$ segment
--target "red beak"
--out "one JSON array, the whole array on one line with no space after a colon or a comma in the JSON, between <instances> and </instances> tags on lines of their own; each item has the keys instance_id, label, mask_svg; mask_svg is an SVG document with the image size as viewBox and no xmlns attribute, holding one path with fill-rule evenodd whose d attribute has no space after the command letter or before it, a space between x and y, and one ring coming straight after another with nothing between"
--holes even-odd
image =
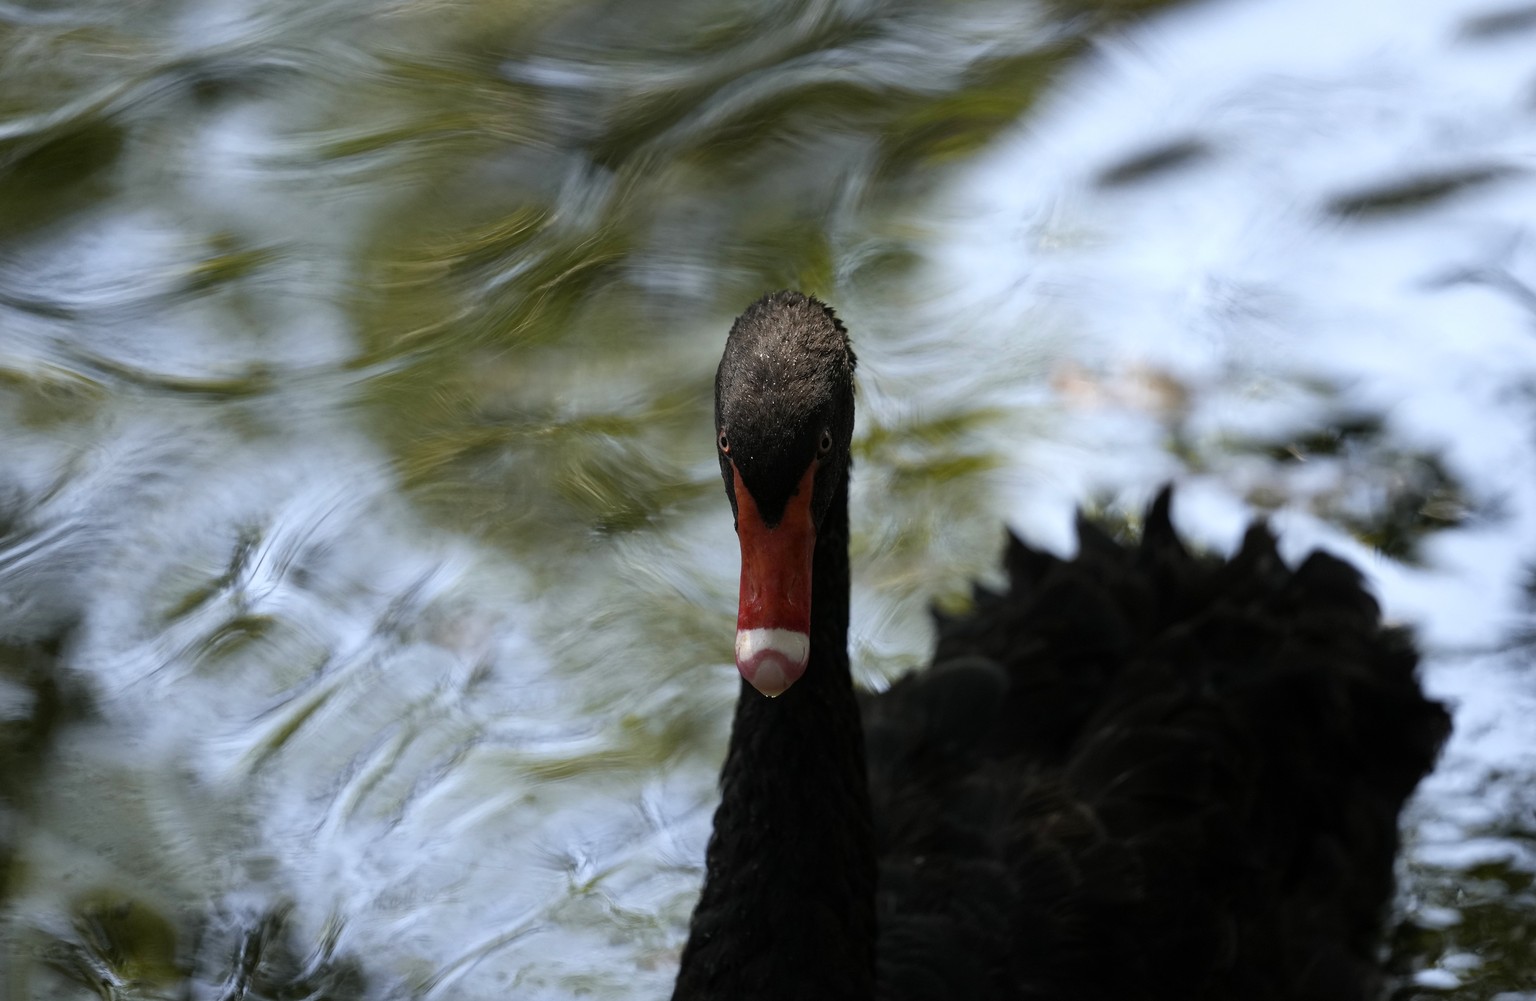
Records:
<instances>
[{"instance_id":1,"label":"red beak","mask_svg":"<svg viewBox=\"0 0 1536 1001\"><path fill-rule=\"evenodd\" d=\"M804 673L809 658L812 563L816 533L810 510L817 462L809 466L778 524L771 528L764 523L755 501L733 466L733 487L737 503L737 528L741 550L741 570L736 653L737 668L745 680L767 697L780 695Z\"/></svg>"}]
</instances>

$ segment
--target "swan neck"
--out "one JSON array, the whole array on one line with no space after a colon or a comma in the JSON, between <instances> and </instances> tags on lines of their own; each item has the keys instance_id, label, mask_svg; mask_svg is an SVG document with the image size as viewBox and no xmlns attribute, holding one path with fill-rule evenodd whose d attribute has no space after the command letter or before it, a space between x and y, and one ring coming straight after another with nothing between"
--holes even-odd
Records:
<instances>
[{"instance_id":1,"label":"swan neck","mask_svg":"<svg viewBox=\"0 0 1536 1001\"><path fill-rule=\"evenodd\" d=\"M847 643L849 600L847 483L846 472L818 534L814 553L810 659L804 676L781 696L769 700L743 681L721 783L722 795L707 856L705 884L684 953L674 1000L812 997L834 1001L867 1001L874 996L875 864L861 724L850 673Z\"/></svg>"}]
</instances>

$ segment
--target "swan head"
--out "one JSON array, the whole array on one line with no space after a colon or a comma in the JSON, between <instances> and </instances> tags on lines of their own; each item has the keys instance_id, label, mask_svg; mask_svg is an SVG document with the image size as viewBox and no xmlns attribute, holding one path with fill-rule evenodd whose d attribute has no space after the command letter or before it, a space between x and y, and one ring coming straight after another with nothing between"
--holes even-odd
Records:
<instances>
[{"instance_id":1,"label":"swan head","mask_svg":"<svg viewBox=\"0 0 1536 1001\"><path fill-rule=\"evenodd\" d=\"M809 659L813 560L816 538L840 485L845 482L853 427L853 375L855 360L845 329L828 306L799 292L770 293L749 307L733 324L716 377L715 413L718 457L741 548L741 582L735 660L743 678L768 697L780 695L804 673Z\"/></svg>"}]
</instances>

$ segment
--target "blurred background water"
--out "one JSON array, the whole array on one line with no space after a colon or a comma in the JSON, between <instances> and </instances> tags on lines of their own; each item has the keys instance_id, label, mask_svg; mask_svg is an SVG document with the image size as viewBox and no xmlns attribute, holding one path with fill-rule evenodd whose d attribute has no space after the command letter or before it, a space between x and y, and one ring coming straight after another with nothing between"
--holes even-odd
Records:
<instances>
[{"instance_id":1,"label":"blurred background water","mask_svg":"<svg viewBox=\"0 0 1536 1001\"><path fill-rule=\"evenodd\" d=\"M1410 812L1392 959L1404 998L1536 999L1536 622L1531 613L1536 507L1536 7L1517 0L906 1L8 0L0 3L0 991L6 998L653 998L666 996L698 882L731 702L736 549L712 451L710 380L731 317L764 290L792 285L829 298L849 323L861 360L855 499L854 665L872 687L927 660L929 602L964 603L972 578L991 579L1003 527L1066 551L1074 506L1129 519L1164 480L1177 482L1180 527L1214 550L1232 546L1254 513L1272 517L1291 556L1321 544L1366 568L1389 616L1420 629L1430 690L1456 706L1457 736Z\"/></svg>"}]
</instances>

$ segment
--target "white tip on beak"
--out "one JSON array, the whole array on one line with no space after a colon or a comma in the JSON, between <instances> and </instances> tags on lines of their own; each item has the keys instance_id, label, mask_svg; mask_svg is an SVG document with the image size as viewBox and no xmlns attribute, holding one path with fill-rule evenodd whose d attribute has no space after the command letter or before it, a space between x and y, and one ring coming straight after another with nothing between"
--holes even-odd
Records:
<instances>
[{"instance_id":1,"label":"white tip on beak","mask_svg":"<svg viewBox=\"0 0 1536 1001\"><path fill-rule=\"evenodd\" d=\"M780 695L804 673L808 659L810 642L807 634L792 630L760 628L738 630L735 647L737 667L744 679L765 696L772 697Z\"/></svg>"}]
</instances>

